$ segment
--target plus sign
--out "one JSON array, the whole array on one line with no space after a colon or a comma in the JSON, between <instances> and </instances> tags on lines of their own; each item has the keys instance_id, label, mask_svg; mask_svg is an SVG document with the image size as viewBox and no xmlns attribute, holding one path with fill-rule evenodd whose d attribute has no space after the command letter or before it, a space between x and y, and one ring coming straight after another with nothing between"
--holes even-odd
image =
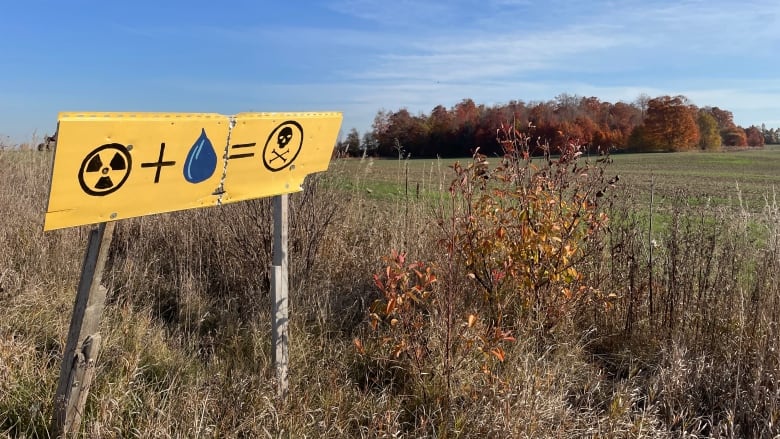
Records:
<instances>
[{"instance_id":1,"label":"plus sign","mask_svg":"<svg viewBox=\"0 0 780 439\"><path fill-rule=\"evenodd\" d=\"M176 161L163 161L164 152L165 148L165 143L161 143L159 157L157 162L153 162L141 163L142 168L152 167L156 167L156 170L154 183L158 183L160 175L161 169L164 166L171 166L175 165Z\"/></svg>"}]
</instances>

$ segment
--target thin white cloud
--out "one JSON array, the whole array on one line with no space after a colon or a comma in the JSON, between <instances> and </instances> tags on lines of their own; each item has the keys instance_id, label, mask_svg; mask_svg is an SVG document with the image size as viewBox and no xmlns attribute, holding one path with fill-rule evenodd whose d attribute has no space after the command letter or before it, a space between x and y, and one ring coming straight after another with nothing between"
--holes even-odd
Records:
<instances>
[{"instance_id":1,"label":"thin white cloud","mask_svg":"<svg viewBox=\"0 0 780 439\"><path fill-rule=\"evenodd\" d=\"M588 29L572 28L564 32L550 32L527 34L520 32L509 34L471 34L464 37L437 38L415 44L415 53L395 53L378 56L377 62L364 70L356 70L353 75L357 78L368 79L427 79L431 81L447 82L492 80L544 69L577 70L572 61L587 62L587 55L626 45L631 39L612 38L605 32L594 32Z\"/></svg>"},{"instance_id":2,"label":"thin white cloud","mask_svg":"<svg viewBox=\"0 0 780 439\"><path fill-rule=\"evenodd\" d=\"M511 6L515 7L520 6L527 6L532 4L532 0L491 0L486 3L488 3L495 7L504 7Z\"/></svg>"},{"instance_id":3,"label":"thin white cloud","mask_svg":"<svg viewBox=\"0 0 780 439\"><path fill-rule=\"evenodd\" d=\"M652 46L675 50L704 50L714 54L726 52L767 51L780 37L780 2L759 0L741 2L688 0L675 2L651 1L614 11L612 18L625 26L626 30L643 35Z\"/></svg>"},{"instance_id":4,"label":"thin white cloud","mask_svg":"<svg viewBox=\"0 0 780 439\"><path fill-rule=\"evenodd\" d=\"M331 9L346 15L350 15L359 19L387 26L396 26L405 28L423 23L437 22L453 17L454 11L448 2L424 0L399 0L393 1L371 0L338 0L330 4Z\"/></svg>"}]
</instances>

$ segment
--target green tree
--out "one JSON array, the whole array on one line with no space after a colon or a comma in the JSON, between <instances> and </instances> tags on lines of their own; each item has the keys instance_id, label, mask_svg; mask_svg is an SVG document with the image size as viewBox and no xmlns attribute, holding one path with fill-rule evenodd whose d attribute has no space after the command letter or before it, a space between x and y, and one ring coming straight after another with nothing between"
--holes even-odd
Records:
<instances>
[{"instance_id":1,"label":"green tree","mask_svg":"<svg viewBox=\"0 0 780 439\"><path fill-rule=\"evenodd\" d=\"M714 151L720 150L722 144L717 121L711 113L703 109L698 112L697 122L700 134L699 145L700 149Z\"/></svg>"},{"instance_id":2,"label":"green tree","mask_svg":"<svg viewBox=\"0 0 780 439\"><path fill-rule=\"evenodd\" d=\"M358 132L355 128L352 128L348 134L343 144L344 150L348 156L358 156L362 154L360 142L360 136Z\"/></svg>"},{"instance_id":3,"label":"green tree","mask_svg":"<svg viewBox=\"0 0 780 439\"><path fill-rule=\"evenodd\" d=\"M361 146L363 150L363 155L373 155L377 153L378 144L376 139L371 131L368 131L364 133Z\"/></svg>"},{"instance_id":4,"label":"green tree","mask_svg":"<svg viewBox=\"0 0 780 439\"><path fill-rule=\"evenodd\" d=\"M766 128L765 124L762 124L762 132L764 139L765 144L780 144L780 129L773 128L769 129Z\"/></svg>"},{"instance_id":5,"label":"green tree","mask_svg":"<svg viewBox=\"0 0 780 439\"><path fill-rule=\"evenodd\" d=\"M645 125L638 125L632 131L627 141L627 149L639 152L645 152L657 150L659 147L651 137L647 135L647 131Z\"/></svg>"}]
</instances>

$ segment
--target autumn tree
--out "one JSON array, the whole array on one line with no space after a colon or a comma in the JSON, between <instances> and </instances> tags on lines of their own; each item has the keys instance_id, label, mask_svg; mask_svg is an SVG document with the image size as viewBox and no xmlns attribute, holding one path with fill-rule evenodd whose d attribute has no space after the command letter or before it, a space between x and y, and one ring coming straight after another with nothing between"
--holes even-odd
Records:
<instances>
[{"instance_id":1,"label":"autumn tree","mask_svg":"<svg viewBox=\"0 0 780 439\"><path fill-rule=\"evenodd\" d=\"M657 145L662 150L671 151L688 150L693 148L699 143L699 130L694 116L695 107L689 105L687 98L683 96L662 96L648 101L647 116L645 120L645 130L651 144Z\"/></svg>"},{"instance_id":2,"label":"autumn tree","mask_svg":"<svg viewBox=\"0 0 780 439\"><path fill-rule=\"evenodd\" d=\"M428 130L426 118L412 116L407 109L403 108L396 112L378 114L373 125L382 129L378 131L375 127L375 136L378 144L379 154L383 156L396 156L400 154L402 148L404 152L416 157L424 156L424 151L428 143Z\"/></svg>"},{"instance_id":3,"label":"autumn tree","mask_svg":"<svg viewBox=\"0 0 780 439\"><path fill-rule=\"evenodd\" d=\"M641 93L634 101L634 105L640 110L641 120L643 121L647 114L649 103L652 98L645 93Z\"/></svg>"},{"instance_id":4,"label":"autumn tree","mask_svg":"<svg viewBox=\"0 0 780 439\"><path fill-rule=\"evenodd\" d=\"M608 145L602 145L621 149L627 146L629 137L633 129L641 123L642 119L641 111L638 107L622 102L618 102L611 106L609 110L608 129L609 127L609 138Z\"/></svg>"},{"instance_id":5,"label":"autumn tree","mask_svg":"<svg viewBox=\"0 0 780 439\"><path fill-rule=\"evenodd\" d=\"M735 146L742 147L747 146L747 136L746 136L743 128L737 126L733 120L733 113L729 111L721 109L718 107L705 107L704 110L712 115L717 122L719 133L721 137L722 145L726 146L735 147Z\"/></svg>"},{"instance_id":6,"label":"autumn tree","mask_svg":"<svg viewBox=\"0 0 780 439\"><path fill-rule=\"evenodd\" d=\"M521 130L528 126L529 120L529 109L523 101L519 101L511 100L504 108L504 112L506 123L514 124L516 129Z\"/></svg>"},{"instance_id":7,"label":"autumn tree","mask_svg":"<svg viewBox=\"0 0 780 439\"><path fill-rule=\"evenodd\" d=\"M454 138L454 125L451 113L443 105L438 105L432 110L428 119L429 133L429 141L433 154L439 154L451 145Z\"/></svg>"},{"instance_id":8,"label":"autumn tree","mask_svg":"<svg viewBox=\"0 0 780 439\"><path fill-rule=\"evenodd\" d=\"M480 119L481 108L471 99L463 99L461 102L455 105L452 111L453 115L453 121L455 125L454 135L455 139L454 145L453 155L460 156L466 156L471 155L474 149L478 145L474 145L475 137Z\"/></svg>"},{"instance_id":9,"label":"autumn tree","mask_svg":"<svg viewBox=\"0 0 780 439\"><path fill-rule=\"evenodd\" d=\"M580 115L579 103L582 98L576 95L570 95L566 93L563 93L555 97L555 112L561 120L568 121L573 120Z\"/></svg>"},{"instance_id":10,"label":"autumn tree","mask_svg":"<svg viewBox=\"0 0 780 439\"><path fill-rule=\"evenodd\" d=\"M499 143L497 137L497 131L502 124L506 124L510 119L506 119L504 113L498 105L483 109L475 134L475 146L480 147L480 152L489 156L499 156L503 155L503 148Z\"/></svg>"},{"instance_id":11,"label":"autumn tree","mask_svg":"<svg viewBox=\"0 0 780 439\"><path fill-rule=\"evenodd\" d=\"M723 130L733 128L737 126L733 121L733 113L729 111L720 109L719 107L705 107L705 111L709 112L713 116L717 122L719 130Z\"/></svg>"},{"instance_id":12,"label":"autumn tree","mask_svg":"<svg viewBox=\"0 0 780 439\"><path fill-rule=\"evenodd\" d=\"M720 133L724 146L735 147L747 147L747 137L744 129L738 126L734 126L729 128L723 129Z\"/></svg>"},{"instance_id":13,"label":"autumn tree","mask_svg":"<svg viewBox=\"0 0 780 439\"><path fill-rule=\"evenodd\" d=\"M550 147L553 153L557 153L566 140L564 133L561 129L561 116L556 113L557 104L553 101L533 103L529 114L529 122L528 133L533 142L531 147L537 149L536 153L540 152L538 147L544 145Z\"/></svg>"},{"instance_id":14,"label":"autumn tree","mask_svg":"<svg viewBox=\"0 0 780 439\"><path fill-rule=\"evenodd\" d=\"M697 122L700 134L699 147L703 150L720 150L722 142L718 127L718 123L711 113L703 109L698 112Z\"/></svg>"},{"instance_id":15,"label":"autumn tree","mask_svg":"<svg viewBox=\"0 0 780 439\"><path fill-rule=\"evenodd\" d=\"M376 114L372 126L372 136L376 143L376 148L379 155L384 155L385 149L380 146L384 143L386 144L392 141L389 134L390 118L391 113L381 108Z\"/></svg>"},{"instance_id":16,"label":"autumn tree","mask_svg":"<svg viewBox=\"0 0 780 439\"><path fill-rule=\"evenodd\" d=\"M753 147L760 147L764 146L764 137L761 131L758 127L752 125L745 130L747 145Z\"/></svg>"},{"instance_id":17,"label":"autumn tree","mask_svg":"<svg viewBox=\"0 0 780 439\"><path fill-rule=\"evenodd\" d=\"M721 145L744 146L748 144L748 132L734 124L732 113L717 107L697 108L683 96L651 98L641 94L634 103L619 102L614 104L592 97L583 97L563 93L548 101L523 102L510 100L508 104L488 106L476 104L472 99L464 99L450 108L437 104L429 114L412 115L407 109L392 111L381 110L376 114L370 141L361 146L370 154L373 149L379 156L398 157L399 153L413 157L469 157L478 147L480 152L492 156L502 154L502 147L495 137L499 129L510 127L529 137L532 154L547 151L558 153L563 146L573 143L588 147L591 151L609 149L631 149L637 151L675 151L695 148L716 149ZM760 144L759 135L767 142L780 140L780 131L763 128L750 130L751 137L750 144Z\"/></svg>"},{"instance_id":18,"label":"autumn tree","mask_svg":"<svg viewBox=\"0 0 780 439\"><path fill-rule=\"evenodd\" d=\"M589 97L580 99L580 113L586 116L597 124L602 124L606 122L609 110L610 104L606 102L602 102L596 97Z\"/></svg>"}]
</instances>

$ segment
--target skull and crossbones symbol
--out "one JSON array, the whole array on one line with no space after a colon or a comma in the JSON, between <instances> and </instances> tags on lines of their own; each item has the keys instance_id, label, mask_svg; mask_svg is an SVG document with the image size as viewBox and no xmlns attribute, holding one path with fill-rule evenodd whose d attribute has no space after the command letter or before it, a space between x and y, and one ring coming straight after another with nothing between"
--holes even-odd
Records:
<instances>
[{"instance_id":1,"label":"skull and crossbones symbol","mask_svg":"<svg viewBox=\"0 0 780 439\"><path fill-rule=\"evenodd\" d=\"M286 121L276 127L267 140L263 157L265 167L273 172L278 171L290 165L295 159L300 151L303 140L303 130L301 125L294 121Z\"/></svg>"},{"instance_id":2,"label":"skull and crossbones symbol","mask_svg":"<svg viewBox=\"0 0 780 439\"><path fill-rule=\"evenodd\" d=\"M291 127L287 126L281 129L278 135L277 140L278 152L276 148L270 152L275 156L268 161L271 163L278 159L280 159L285 162L288 161L286 157L290 152L287 147L293 136L293 131Z\"/></svg>"}]
</instances>

